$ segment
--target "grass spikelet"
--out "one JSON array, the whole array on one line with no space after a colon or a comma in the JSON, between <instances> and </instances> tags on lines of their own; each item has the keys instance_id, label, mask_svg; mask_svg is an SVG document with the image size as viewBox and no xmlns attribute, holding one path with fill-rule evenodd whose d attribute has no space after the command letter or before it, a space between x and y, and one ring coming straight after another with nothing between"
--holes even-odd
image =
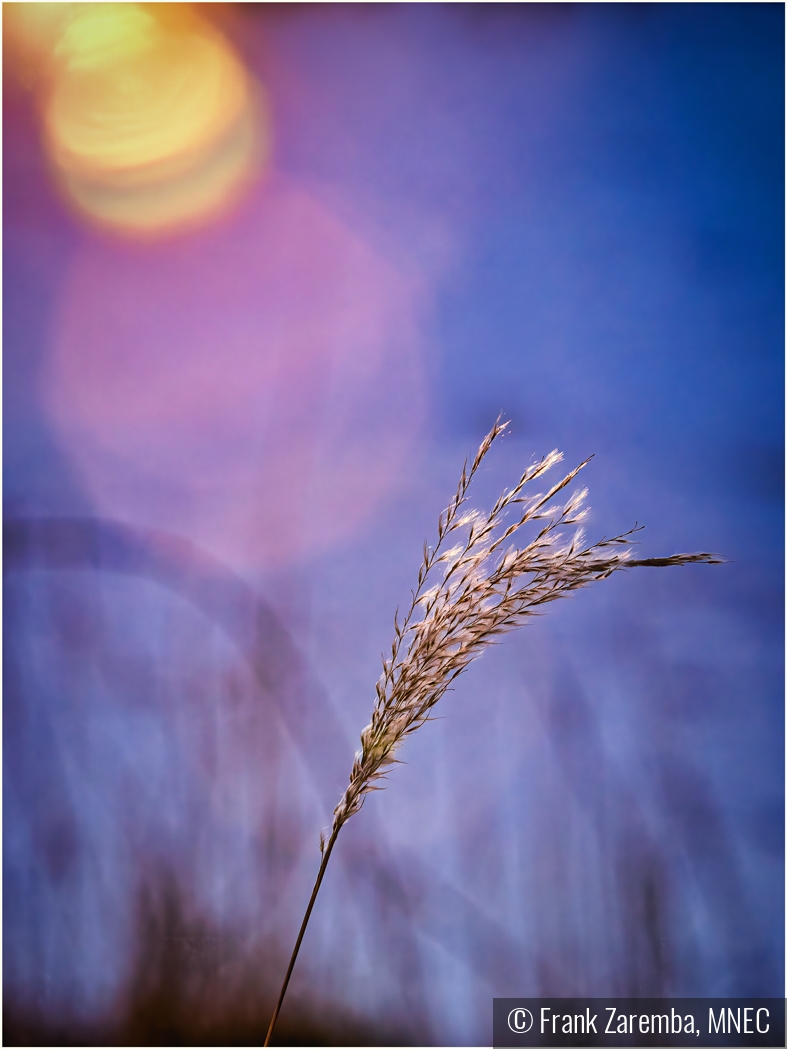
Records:
<instances>
[{"instance_id":1,"label":"grass spikelet","mask_svg":"<svg viewBox=\"0 0 787 1049\"><path fill-rule=\"evenodd\" d=\"M469 468L465 460L456 493L439 517L435 547L424 543L423 556L410 606L402 619L396 612L390 656L384 657L370 723L363 729L347 787L334 811L330 832L320 835L322 862L264 1045L268 1045L299 949L337 835L346 821L360 810L369 792L380 788L404 739L424 724L449 687L493 640L525 623L545 605L620 570L636 567L669 567L698 563L721 564L725 559L708 553L690 553L643 559L632 559L632 536L641 529L636 525L626 532L586 546L581 527L566 539L561 528L579 525L586 517L587 488L578 489L563 502L556 500L591 459L581 463L541 494L524 491L563 459L556 449L527 468L512 488L504 490L487 513L465 507L469 487L487 453L509 424L498 420L482 442ZM522 527L540 522L532 539L520 548L515 542Z\"/></svg>"}]
</instances>

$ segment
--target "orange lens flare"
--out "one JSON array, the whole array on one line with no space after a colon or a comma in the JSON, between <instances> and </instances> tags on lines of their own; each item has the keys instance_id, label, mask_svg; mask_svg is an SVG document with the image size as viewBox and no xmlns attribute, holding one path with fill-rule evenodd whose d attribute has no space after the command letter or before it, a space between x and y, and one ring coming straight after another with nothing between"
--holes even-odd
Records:
<instances>
[{"instance_id":1,"label":"orange lens flare","mask_svg":"<svg viewBox=\"0 0 787 1049\"><path fill-rule=\"evenodd\" d=\"M269 150L269 124L264 95L222 36L194 14L189 5L147 5L131 3L9 5L18 8L61 8L36 15L26 10L13 13L8 26L11 37L29 56L37 47L46 81L43 97L44 142L58 180L70 202L91 220L130 234L152 234L202 222L225 209L266 162Z\"/></svg>"}]
</instances>

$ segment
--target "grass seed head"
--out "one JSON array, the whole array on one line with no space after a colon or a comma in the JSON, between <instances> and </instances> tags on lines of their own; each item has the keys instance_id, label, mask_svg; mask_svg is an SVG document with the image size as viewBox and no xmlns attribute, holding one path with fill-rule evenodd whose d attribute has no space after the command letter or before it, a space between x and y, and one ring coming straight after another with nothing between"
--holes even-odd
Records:
<instances>
[{"instance_id":1,"label":"grass seed head","mask_svg":"<svg viewBox=\"0 0 787 1049\"><path fill-rule=\"evenodd\" d=\"M348 786L333 814L332 840L346 820L361 808L368 792L380 788L403 740L427 721L432 710L454 680L467 669L472 660L501 635L523 624L546 604L625 568L680 566L693 563L722 563L723 558L703 552L637 560L631 558L632 537L640 527L587 546L580 527L566 540L560 528L580 524L587 515L587 488L578 489L563 503L554 500L589 462L585 460L544 493L523 494L525 489L563 459L556 449L526 469L513 487L502 492L488 513L465 507L469 487L486 454L509 424L498 420L482 442L469 470L465 460L456 493L439 518L437 542L432 549L425 541L417 586L403 620L396 613L391 655L384 659L371 720L361 734L361 749L356 753ZM522 527L535 522L543 522L528 543L519 548L514 540Z\"/></svg>"}]
</instances>

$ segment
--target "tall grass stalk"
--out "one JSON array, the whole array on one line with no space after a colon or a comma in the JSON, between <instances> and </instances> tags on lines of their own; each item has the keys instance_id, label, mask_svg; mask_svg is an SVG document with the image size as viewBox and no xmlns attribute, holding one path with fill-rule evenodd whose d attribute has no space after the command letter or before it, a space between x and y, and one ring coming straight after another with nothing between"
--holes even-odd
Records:
<instances>
[{"instance_id":1,"label":"tall grass stalk","mask_svg":"<svg viewBox=\"0 0 787 1049\"><path fill-rule=\"evenodd\" d=\"M560 528L581 524L589 511L584 505L588 489L578 489L563 503L554 500L590 461L586 460L543 493L525 494L525 489L563 459L556 450L527 468L513 487L504 491L486 514L466 507L468 489L486 454L509 424L498 420L482 442L469 469L466 459L455 495L438 519L437 541L433 548L424 543L423 558L411 602L401 621L397 610L390 656L384 657L371 720L361 733L361 748L356 754L347 788L335 809L331 829L320 838L322 859L264 1044L268 1047L322 880L338 835L345 822L360 810L369 792L378 789L393 764L402 741L427 721L434 706L479 653L498 636L522 624L545 605L618 570L636 567L665 567L699 563L722 564L723 559L705 552L634 560L631 549L638 527L585 547L582 527L564 540ZM512 541L521 527L539 522L534 538L520 549Z\"/></svg>"}]
</instances>

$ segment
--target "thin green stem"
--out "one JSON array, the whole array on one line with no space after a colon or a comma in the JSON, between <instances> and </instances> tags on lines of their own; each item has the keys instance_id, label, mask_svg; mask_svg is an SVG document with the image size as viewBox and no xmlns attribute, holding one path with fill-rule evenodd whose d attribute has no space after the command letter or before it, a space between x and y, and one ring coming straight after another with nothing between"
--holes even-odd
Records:
<instances>
[{"instance_id":1,"label":"thin green stem","mask_svg":"<svg viewBox=\"0 0 787 1049\"><path fill-rule=\"evenodd\" d=\"M339 832L340 826L333 829L324 849L321 864L289 963L279 996L268 1030L264 1043L264 1047L268 1047L287 989L304 935L330 856L334 844Z\"/></svg>"}]
</instances>

